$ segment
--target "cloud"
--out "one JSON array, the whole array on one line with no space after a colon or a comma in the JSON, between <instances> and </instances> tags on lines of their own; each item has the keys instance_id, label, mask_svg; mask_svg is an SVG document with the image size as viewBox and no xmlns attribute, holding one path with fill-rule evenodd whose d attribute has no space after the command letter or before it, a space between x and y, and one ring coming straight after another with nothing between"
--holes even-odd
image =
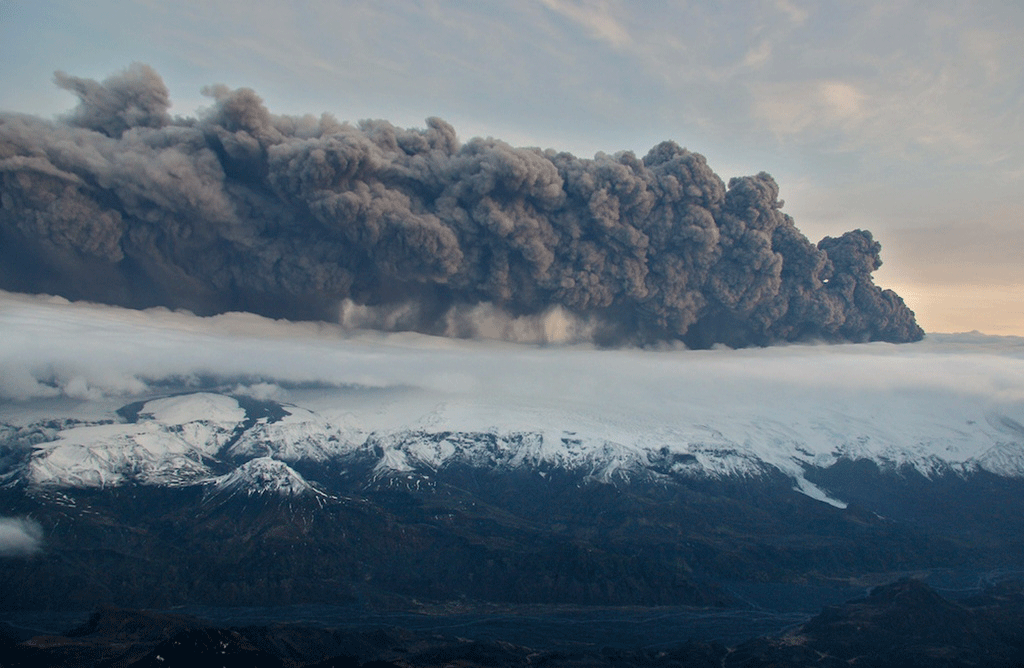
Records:
<instances>
[{"instance_id":1,"label":"cloud","mask_svg":"<svg viewBox=\"0 0 1024 668\"><path fill-rule=\"evenodd\" d=\"M501 340L519 343L546 344L586 343L594 340L597 323L591 318L581 317L557 306L535 315L513 316L489 303L483 303L470 306L455 306L445 313L443 326L437 333L447 337ZM387 306L368 306L356 304L350 300L343 300L340 309L339 323L347 329L374 329L386 331L403 331L416 329L412 325L422 318L421 306L415 303L405 303Z\"/></svg>"},{"instance_id":2,"label":"cloud","mask_svg":"<svg viewBox=\"0 0 1024 668\"><path fill-rule=\"evenodd\" d=\"M743 59L743 67L756 68L762 67L770 60L772 53L772 46L770 42L765 40L748 50Z\"/></svg>"},{"instance_id":3,"label":"cloud","mask_svg":"<svg viewBox=\"0 0 1024 668\"><path fill-rule=\"evenodd\" d=\"M633 40L629 32L618 19L616 19L608 2L589 0L576 1L572 0L540 0L546 7L562 15L585 28L592 36L617 48L631 45Z\"/></svg>"},{"instance_id":4,"label":"cloud","mask_svg":"<svg viewBox=\"0 0 1024 668\"><path fill-rule=\"evenodd\" d=\"M264 382L259 382L251 384L238 384L229 392L234 395L250 397L259 400L284 400L287 396L287 391L282 388L277 384Z\"/></svg>"},{"instance_id":5,"label":"cloud","mask_svg":"<svg viewBox=\"0 0 1024 668\"><path fill-rule=\"evenodd\" d=\"M798 25L802 25L808 20L809 12L790 0L776 0L775 5L778 10L786 15L793 24Z\"/></svg>"},{"instance_id":6,"label":"cloud","mask_svg":"<svg viewBox=\"0 0 1024 668\"><path fill-rule=\"evenodd\" d=\"M669 345L656 349L599 349L588 345L526 344L347 329L339 325L276 321L245 313L205 317L159 309L139 311L0 293L0 368L36 381L20 385L18 396L0 395L0 423L27 424L53 417L58 406L62 416L87 420L112 419L119 407L140 399L202 389L294 403L317 413L337 426L363 433L405 430L457 430L508 433L528 431L551 435L554 444L567 430L596 443L608 442L646 450L668 447L697 451L722 445L759 452L785 470L800 474L792 461L794 444L823 466L840 456L865 454L897 464L915 453L940 451L953 462L987 461L1009 447L1024 446L1019 434L999 426L1024 422L1024 339L977 334L931 335L914 344L791 345L768 348L689 350ZM41 534L29 524L7 524L12 550L31 550Z\"/></svg>"},{"instance_id":7,"label":"cloud","mask_svg":"<svg viewBox=\"0 0 1024 668\"><path fill-rule=\"evenodd\" d=\"M846 119L858 120L864 117L863 104L866 96L854 86L845 82L833 81L828 81L819 84L819 94L829 106L833 109L836 116Z\"/></svg>"},{"instance_id":8,"label":"cloud","mask_svg":"<svg viewBox=\"0 0 1024 668\"><path fill-rule=\"evenodd\" d=\"M658 350L603 350L584 345L531 345L354 330L339 325L277 321L249 314L227 314L205 318L164 309L137 311L0 292L0 365L6 378L13 372L24 380L13 389L0 385L0 396L9 403L58 395L89 400L108 398L112 401L160 392L169 384L198 386L221 379L225 390L270 399L299 386L401 388L421 388L439 402L467 391L504 405L580 405L581 409L642 415L663 406L671 413L689 405L709 407L709 419L744 400L786 412L785 400L802 396L797 405L826 405L836 397L869 396L900 403L899 393L935 393L989 401L1024 400L1024 345L1019 338L932 336L917 344L795 345L763 349L691 351L669 347Z\"/></svg>"},{"instance_id":9,"label":"cloud","mask_svg":"<svg viewBox=\"0 0 1024 668\"><path fill-rule=\"evenodd\" d=\"M881 159L918 166L929 160L966 165L1010 167L1015 160L1005 152L1006 136L1020 136L1014 120L1021 107L1020 70L1011 65L1020 16L999 16L1005 12L978 12L973 9L899 4L800 15L801 30L794 32L792 26L769 24L759 39L770 39L773 46L771 68L750 72L736 71L731 83L750 92L753 101L751 113L765 128L806 155L840 146L845 152L859 152L867 166ZM905 25L921 27L908 36ZM727 123L742 124L742 118L725 119Z\"/></svg>"},{"instance_id":10,"label":"cloud","mask_svg":"<svg viewBox=\"0 0 1024 668\"><path fill-rule=\"evenodd\" d=\"M868 96L852 83L836 80L812 80L800 82L756 84L751 89L754 100L754 112L776 136L787 141L804 138L809 134L840 130L844 132L852 132L877 112L869 111Z\"/></svg>"},{"instance_id":11,"label":"cloud","mask_svg":"<svg viewBox=\"0 0 1024 668\"><path fill-rule=\"evenodd\" d=\"M33 520L26 518L0 517L0 557L23 557L30 556L40 551L42 544L43 533L40 525Z\"/></svg>"}]
</instances>

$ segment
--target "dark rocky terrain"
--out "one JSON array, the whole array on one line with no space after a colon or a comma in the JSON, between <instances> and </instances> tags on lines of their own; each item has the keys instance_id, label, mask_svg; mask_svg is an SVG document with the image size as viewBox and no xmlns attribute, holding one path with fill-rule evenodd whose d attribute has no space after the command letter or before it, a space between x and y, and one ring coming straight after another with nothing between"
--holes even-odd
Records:
<instances>
[{"instance_id":1,"label":"dark rocky terrain","mask_svg":"<svg viewBox=\"0 0 1024 668\"><path fill-rule=\"evenodd\" d=\"M778 638L759 638L740 645L726 659L723 665L748 666L869 666L875 668L893 667L1018 666L1024 662L1024 594L1019 583L992 588L979 595L955 602L945 599L919 581L907 579L872 590L868 597L829 608L798 628Z\"/></svg>"},{"instance_id":2,"label":"dark rocky terrain","mask_svg":"<svg viewBox=\"0 0 1024 668\"><path fill-rule=\"evenodd\" d=\"M791 474L762 462L745 474L701 474L688 468L695 455L655 449L630 458L599 444L582 464L557 466L539 458L528 466L512 465L516 434L444 431L369 436L361 446L345 449L315 422L292 422L281 439L234 449L250 431L273 430L283 414L273 402L249 402L242 411L212 411L208 420L141 426L136 441L109 440L129 428L110 422L86 427L105 438L90 449L56 450L57 433L79 433L59 423L9 429L0 456L6 471L0 489L0 515L21 519L38 534L38 550L0 555L0 615L11 643L43 635L32 647L63 652L68 665L111 660L111 636L139 661L162 641L161 658L212 648L230 648L241 665L357 656L360 662L418 657L421 666L445 663L431 652L469 652L455 663L503 665L548 651L547 661L682 662L684 650L718 665L724 656L735 665L768 665L816 656L852 658L930 629L945 629L899 651L955 660L989 652L1009 657L1017 646L1010 616L1017 592L986 590L984 603L961 598L1024 568L1024 479L948 465L926 469L842 458L826 469L802 463L802 480L822 494L814 496ZM329 655L289 655L242 631L287 621L287 629L334 626L344 637ZM889 605L881 595L825 613L815 622L780 636L821 609L909 575L962 597L950 602L904 583L889 622L862 621ZM347 651L356 635L376 626L405 628L407 655ZM149 455L173 453L174 438L190 429L217 444L181 466L154 467ZM78 633L53 635L83 620L96 606L173 611L176 616L106 612ZM220 394L176 395L172 406L233 405ZM128 405L118 414L129 426L169 404ZM863 643L837 639L868 623L888 632ZM28 476L49 452L57 452L60 476ZM111 484L86 484L72 465L86 457L84 475L110 476ZM924 650L958 634L971 627L955 650ZM270 446L309 453L283 461L267 456ZM455 452L438 464L426 455L443 447ZM471 644L440 645L436 636L469 638ZM904 603L933 615L901 617ZM48 626L25 622L34 615L51 615ZM101 464L126 452L132 455L113 468ZM565 431L562 446L586 451ZM140 641L136 627L153 631Z\"/></svg>"},{"instance_id":3,"label":"dark rocky terrain","mask_svg":"<svg viewBox=\"0 0 1024 668\"><path fill-rule=\"evenodd\" d=\"M869 666L875 668L918 666L1018 666L1024 659L1024 591L1019 583L1004 583L957 602L945 598L918 580L906 579L873 589L867 597L828 608L805 623L781 635L754 638L731 647L715 642L689 641L658 649L620 648L581 643L575 647L528 647L497 639L471 639L392 628L345 630L288 624L217 626L196 618L145 611L105 608L95 611L86 624L61 634L20 639L8 630L3 639L1 666L132 666L139 667L202 666L384 668L389 666L416 667L453 666L488 668L506 666L649 666L796 667Z\"/></svg>"},{"instance_id":4,"label":"dark rocky terrain","mask_svg":"<svg viewBox=\"0 0 1024 668\"><path fill-rule=\"evenodd\" d=\"M44 528L43 551L28 557L0 557L0 610L90 609L100 604L153 608L190 604L218 605L363 604L375 609L413 608L415 601L475 601L510 604L745 606L723 583L740 582L844 588L896 578L900 573L1021 568L1023 482L993 476L922 483L912 471L874 481L875 497L855 493L852 475L846 478L855 502L843 510L796 493L784 476L729 480L678 479L670 484L590 484L564 473L486 472L467 468L446 470L427 487L397 476L365 488L363 473L351 469L317 473L331 495L286 497L275 495L209 497L198 487L125 486L106 489L30 492L17 488L0 489L0 505L7 514L32 518ZM812 610L827 600L811 600L798 609Z\"/></svg>"}]
</instances>

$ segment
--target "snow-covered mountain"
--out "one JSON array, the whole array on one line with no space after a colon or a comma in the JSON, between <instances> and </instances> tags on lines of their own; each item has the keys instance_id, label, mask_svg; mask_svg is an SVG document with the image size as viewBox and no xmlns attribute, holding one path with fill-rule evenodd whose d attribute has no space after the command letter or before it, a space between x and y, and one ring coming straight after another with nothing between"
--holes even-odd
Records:
<instances>
[{"instance_id":1,"label":"snow-covered mountain","mask_svg":"<svg viewBox=\"0 0 1024 668\"><path fill-rule=\"evenodd\" d=\"M764 415L733 415L715 424L702 424L681 414L675 423L644 422L636 416L562 414L497 407L488 412L479 402L438 403L397 429L373 428L363 411L349 409L343 392L308 393L326 414L298 405L211 392L196 392L149 399L95 421L39 421L3 427L2 438L8 452L5 482L36 488L100 488L130 484L165 486L213 485L213 489L238 491L240 486L252 484L253 493L312 494L317 492L284 463L342 467L354 461L370 463L367 483L387 477L426 480L447 467L458 466L495 471L521 470L542 476L555 469L598 483L627 483L634 479L669 481L679 477L713 478L755 476L774 470L791 478L794 490L842 508L844 502L804 477L808 468L826 468L841 460L868 460L887 470L909 466L927 476L949 472L965 475L980 471L1013 477L1024 477L1024 429L1013 417L962 403L930 407L890 419L883 415L863 416L864 406L836 406L827 415L780 419ZM401 410L412 415L421 397L403 403Z\"/></svg>"},{"instance_id":2,"label":"snow-covered mountain","mask_svg":"<svg viewBox=\"0 0 1024 668\"><path fill-rule=\"evenodd\" d=\"M212 499L236 496L250 497L268 495L291 497L311 496L320 499L325 499L329 496L304 479L300 474L283 462L267 457L258 457L247 461L225 475L216 477L208 481L208 496Z\"/></svg>"},{"instance_id":3,"label":"snow-covered mountain","mask_svg":"<svg viewBox=\"0 0 1024 668\"><path fill-rule=\"evenodd\" d=\"M489 469L566 470L596 481L624 480L637 476L750 476L770 469L788 476L797 490L827 500L803 473L810 467L823 469L845 460L868 460L886 469L910 467L926 475L986 471L1002 476L1024 475L1024 339L978 335L931 335L918 344L811 345L741 350L604 350L578 346L537 346L352 332L331 325L276 322L243 313L206 318L160 310L135 311L0 293L0 463L2 479L36 486L199 485L254 457L343 466L348 460L372 461L373 475L423 474L457 464Z\"/></svg>"},{"instance_id":4,"label":"snow-covered mountain","mask_svg":"<svg viewBox=\"0 0 1024 668\"><path fill-rule=\"evenodd\" d=\"M794 490L840 506L844 501L812 483L805 472L845 461L872 461L886 471L909 467L923 474L987 472L1012 477L1024 475L1024 340L976 335L931 335L917 344L812 345L742 350L605 350L575 346L530 346L396 334L353 333L331 325L284 323L241 314L204 318L164 311L131 311L0 293L0 481L34 487L100 488L119 485L200 486L251 459L269 457L310 472L308 465L344 468L354 461L369 465L370 477L427 476L455 465L491 470L566 471L590 481L748 476L775 470L790 479Z\"/></svg>"},{"instance_id":5,"label":"snow-covered mountain","mask_svg":"<svg viewBox=\"0 0 1024 668\"><path fill-rule=\"evenodd\" d=\"M0 293L0 519L17 535L19 557L5 557L0 583L8 607L92 606L100 600L151 607L196 602L243 605L320 602L446 600L631 605L735 603L730 581L840 587L884 572L1024 568L1024 340L977 335L932 335L913 345L794 346L743 350L606 350L583 346L537 346L352 332L330 325L275 322L242 313L208 318L164 311L129 311Z\"/></svg>"}]
</instances>

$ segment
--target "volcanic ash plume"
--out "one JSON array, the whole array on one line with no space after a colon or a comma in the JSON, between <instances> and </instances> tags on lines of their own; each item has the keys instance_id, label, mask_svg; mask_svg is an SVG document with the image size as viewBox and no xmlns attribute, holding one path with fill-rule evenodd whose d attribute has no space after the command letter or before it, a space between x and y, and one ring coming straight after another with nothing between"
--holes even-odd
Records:
<instances>
[{"instance_id":1,"label":"volcanic ash plume","mask_svg":"<svg viewBox=\"0 0 1024 668\"><path fill-rule=\"evenodd\" d=\"M757 345L797 340L905 342L923 337L913 314L896 294L872 284L881 246L859 229L812 245L781 210L778 186L767 173L722 182L700 155L665 141L640 159L630 152L585 158L476 138L461 145L451 125L431 117L423 129L400 129L385 121L339 122L330 116L273 116L252 89L205 88L214 104L198 118L171 118L166 85L151 67L137 64L99 83L57 72L55 83L80 97L79 106L57 122L16 114L0 114L0 288L140 307L159 305L207 314L238 309L275 317L337 320L340 310L379 326L455 335L535 329L545 333L552 313L568 325L555 328L608 345L680 340L692 347Z\"/></svg>"}]
</instances>

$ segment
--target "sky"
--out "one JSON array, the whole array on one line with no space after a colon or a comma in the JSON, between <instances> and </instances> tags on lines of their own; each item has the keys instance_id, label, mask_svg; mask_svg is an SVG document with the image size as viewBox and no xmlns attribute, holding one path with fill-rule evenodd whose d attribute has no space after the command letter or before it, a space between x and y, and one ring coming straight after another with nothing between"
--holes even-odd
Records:
<instances>
[{"instance_id":1,"label":"sky","mask_svg":"<svg viewBox=\"0 0 1024 668\"><path fill-rule=\"evenodd\" d=\"M51 117L73 108L76 99L53 84L54 71L101 80L137 61L155 67L171 90L172 114L191 115L211 102L200 93L209 84L252 87L276 114L332 113L341 120L383 118L403 127L423 127L425 118L438 115L454 125L461 139L490 135L512 144L570 151L580 157L629 150L641 155L666 138L704 155L722 179L767 171L779 182L785 210L812 241L857 228L869 229L882 244L883 267L875 273L876 283L901 293L927 332L982 331L991 334L1024 335L1024 199L1024 62L1019 55L1019 36L1024 33L1024 5L1013 1L832 3L801 0L630 3L610 0L295 2L99 0L90 3L0 0L0 109Z\"/></svg>"}]
</instances>

